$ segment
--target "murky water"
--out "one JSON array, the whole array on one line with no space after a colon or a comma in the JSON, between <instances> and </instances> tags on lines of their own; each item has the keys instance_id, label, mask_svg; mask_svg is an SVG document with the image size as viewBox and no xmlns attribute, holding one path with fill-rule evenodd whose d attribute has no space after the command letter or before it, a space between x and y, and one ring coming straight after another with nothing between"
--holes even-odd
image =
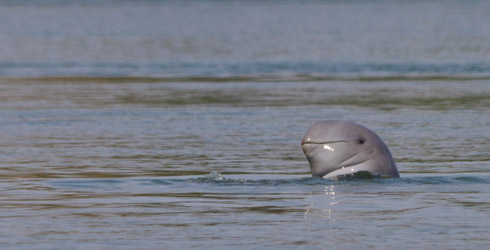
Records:
<instances>
[{"instance_id":1,"label":"murky water","mask_svg":"<svg viewBox=\"0 0 490 250\"><path fill-rule=\"evenodd\" d=\"M122 1L21 1L0 4L0 145L0 247L7 249L320 249L485 249L490 243L490 46L490 5L483 1L445 3L437 1L412 3L312 1L231 1ZM326 119L352 120L369 127L384 139L397 163L402 178L339 181L310 178L308 164L300 148L300 139L312 123Z\"/></svg>"}]
</instances>

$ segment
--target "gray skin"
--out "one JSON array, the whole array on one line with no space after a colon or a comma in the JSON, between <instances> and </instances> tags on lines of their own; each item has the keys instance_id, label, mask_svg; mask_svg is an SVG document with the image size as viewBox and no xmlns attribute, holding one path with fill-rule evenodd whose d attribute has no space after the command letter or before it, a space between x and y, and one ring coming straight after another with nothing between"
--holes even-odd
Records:
<instances>
[{"instance_id":1,"label":"gray skin","mask_svg":"<svg viewBox=\"0 0 490 250\"><path fill-rule=\"evenodd\" d=\"M307 132L302 141L302 149L308 159L312 176L327 178L344 175L354 174L360 171L367 171L376 176L387 177L400 177L397 168L390 152L385 144L380 137L370 130L360 125L351 122L330 120L332 121L324 121L314 124Z\"/></svg>"}]
</instances>

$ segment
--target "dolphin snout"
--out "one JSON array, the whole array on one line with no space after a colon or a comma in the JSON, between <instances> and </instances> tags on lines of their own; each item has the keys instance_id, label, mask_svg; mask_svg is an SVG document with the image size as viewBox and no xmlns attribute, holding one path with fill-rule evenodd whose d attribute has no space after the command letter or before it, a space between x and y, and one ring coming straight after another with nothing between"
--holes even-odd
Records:
<instances>
[{"instance_id":1,"label":"dolphin snout","mask_svg":"<svg viewBox=\"0 0 490 250\"><path fill-rule=\"evenodd\" d=\"M304 137L301 142L301 144L302 146L306 144L313 143L311 138L307 137Z\"/></svg>"},{"instance_id":2,"label":"dolphin snout","mask_svg":"<svg viewBox=\"0 0 490 250\"><path fill-rule=\"evenodd\" d=\"M301 142L301 146L304 146L302 145L306 144L306 140L304 138Z\"/></svg>"}]
</instances>

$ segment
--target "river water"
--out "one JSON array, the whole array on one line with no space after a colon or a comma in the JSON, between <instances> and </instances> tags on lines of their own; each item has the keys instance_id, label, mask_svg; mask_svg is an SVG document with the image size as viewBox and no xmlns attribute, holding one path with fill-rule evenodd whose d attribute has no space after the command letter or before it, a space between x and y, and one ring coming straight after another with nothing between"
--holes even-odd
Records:
<instances>
[{"instance_id":1,"label":"river water","mask_svg":"<svg viewBox=\"0 0 490 250\"><path fill-rule=\"evenodd\" d=\"M490 4L485 1L239 1L43 1L1 1L0 6L0 156L0 248L8 249L396 249L486 249L490 243ZM389 146L402 178L382 179L334 180L311 178L308 164L299 146L303 135L313 123L327 119L347 120L363 124L377 133Z\"/></svg>"}]
</instances>

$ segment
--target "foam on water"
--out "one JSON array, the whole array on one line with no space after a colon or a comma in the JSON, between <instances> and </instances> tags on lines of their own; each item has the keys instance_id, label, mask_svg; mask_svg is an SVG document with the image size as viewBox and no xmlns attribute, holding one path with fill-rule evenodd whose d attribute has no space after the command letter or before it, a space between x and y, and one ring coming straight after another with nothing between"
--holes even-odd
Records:
<instances>
[{"instance_id":1,"label":"foam on water","mask_svg":"<svg viewBox=\"0 0 490 250\"><path fill-rule=\"evenodd\" d=\"M273 175L269 174L259 175L255 174L251 175L223 175L218 172L212 172L204 176L185 176L161 178L127 178L105 179L54 179L46 182L47 185L60 189L73 190L112 190L120 192L124 191L128 191L135 186L143 186L147 188L152 186L157 190L159 185L170 186L175 185L182 186L183 184L196 185L192 188L203 190L209 186L227 186L237 188L249 186L263 187L272 186L320 186L331 185L340 186L344 185L353 186L361 186L372 185L382 187L382 185L408 187L412 185L438 186L457 185L490 184L490 174L484 174L411 174L403 176L399 178L366 178L362 176L359 179L354 176L347 178L327 178L307 177L304 175L287 175L279 174Z\"/></svg>"}]
</instances>

